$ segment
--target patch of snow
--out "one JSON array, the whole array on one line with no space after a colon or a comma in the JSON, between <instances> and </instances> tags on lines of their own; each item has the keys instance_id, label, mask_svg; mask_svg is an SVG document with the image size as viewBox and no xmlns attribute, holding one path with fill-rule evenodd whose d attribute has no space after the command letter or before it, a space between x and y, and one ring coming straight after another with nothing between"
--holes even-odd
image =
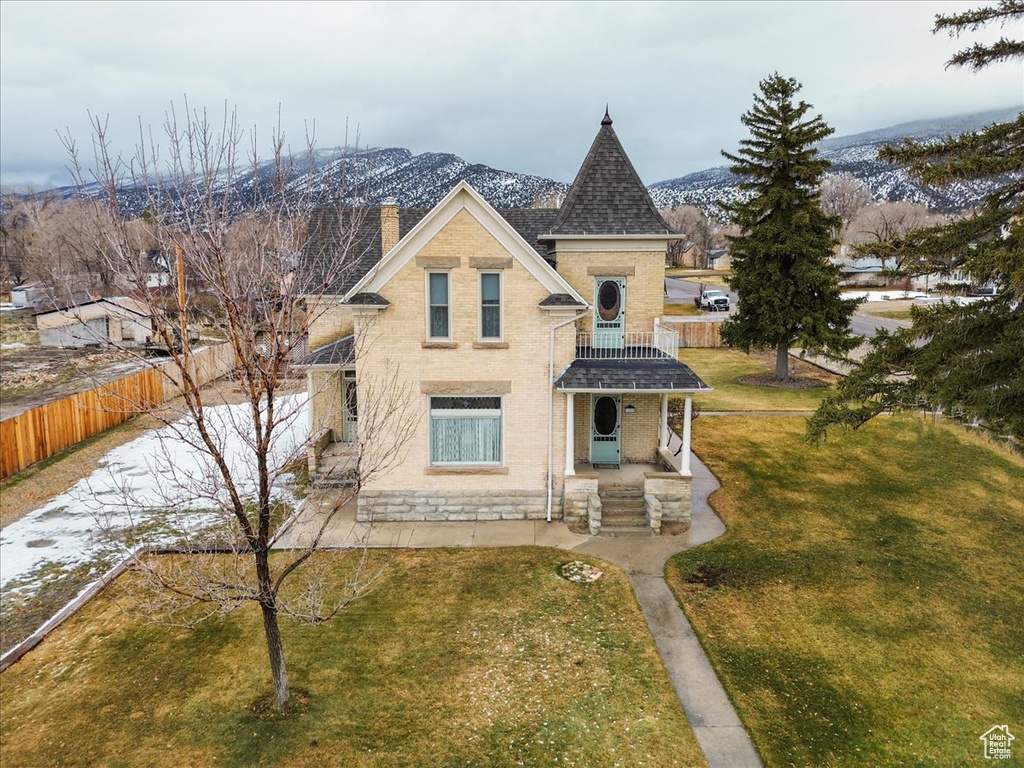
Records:
<instances>
[{"instance_id":1,"label":"patch of snow","mask_svg":"<svg viewBox=\"0 0 1024 768\"><path fill-rule=\"evenodd\" d=\"M11 342L13 343L0 344L0 349L6 350L27 348L29 346L27 344L19 342Z\"/></svg>"},{"instance_id":2,"label":"patch of snow","mask_svg":"<svg viewBox=\"0 0 1024 768\"><path fill-rule=\"evenodd\" d=\"M196 427L185 418L109 451L100 462L104 465L66 491L0 532L0 589L16 580L21 588L46 566L72 567L82 563L101 563L105 554L100 525L119 530L150 523L173 516L173 528L199 532L221 518L210 510L227 495L224 484L209 455L193 446L201 444ZM214 406L206 409L207 426L224 455L241 496L252 496L259 485L254 458L253 422L248 404ZM276 430L270 449L271 466L283 466L308 440L307 401L301 394L275 400L278 417L285 420ZM281 483L272 488L275 499L293 500L291 491Z\"/></svg>"}]
</instances>

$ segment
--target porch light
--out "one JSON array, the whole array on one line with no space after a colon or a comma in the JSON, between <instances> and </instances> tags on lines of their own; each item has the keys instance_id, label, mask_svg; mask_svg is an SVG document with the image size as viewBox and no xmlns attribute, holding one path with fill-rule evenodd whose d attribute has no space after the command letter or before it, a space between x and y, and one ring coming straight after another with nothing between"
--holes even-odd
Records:
<instances>
[{"instance_id":1,"label":"porch light","mask_svg":"<svg viewBox=\"0 0 1024 768\"><path fill-rule=\"evenodd\" d=\"M634 414L636 411L636 407L633 405L629 405L625 406L624 410L626 414Z\"/></svg>"}]
</instances>

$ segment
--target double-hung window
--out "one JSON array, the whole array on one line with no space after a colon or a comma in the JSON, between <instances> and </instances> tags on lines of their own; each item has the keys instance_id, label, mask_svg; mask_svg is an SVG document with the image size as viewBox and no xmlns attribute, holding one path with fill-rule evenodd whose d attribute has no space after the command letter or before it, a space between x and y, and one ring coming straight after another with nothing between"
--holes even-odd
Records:
<instances>
[{"instance_id":1,"label":"double-hung window","mask_svg":"<svg viewBox=\"0 0 1024 768\"><path fill-rule=\"evenodd\" d=\"M502 398L498 396L432 396L430 400L430 464L436 466L465 464L478 465L500 465L502 461Z\"/></svg>"},{"instance_id":2,"label":"double-hung window","mask_svg":"<svg viewBox=\"0 0 1024 768\"><path fill-rule=\"evenodd\" d=\"M480 340L485 341L500 341L502 337L501 298L501 274L496 272L481 272L479 277L480 281Z\"/></svg>"},{"instance_id":3,"label":"double-hung window","mask_svg":"<svg viewBox=\"0 0 1024 768\"><path fill-rule=\"evenodd\" d=\"M450 276L448 272L428 272L428 339L436 340L440 339L447 340L451 338L450 283Z\"/></svg>"}]
</instances>

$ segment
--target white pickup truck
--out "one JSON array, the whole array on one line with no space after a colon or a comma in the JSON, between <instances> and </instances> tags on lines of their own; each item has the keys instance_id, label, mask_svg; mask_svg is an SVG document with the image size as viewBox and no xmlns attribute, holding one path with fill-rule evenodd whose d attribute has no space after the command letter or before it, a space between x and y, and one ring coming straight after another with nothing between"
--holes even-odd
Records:
<instances>
[{"instance_id":1,"label":"white pickup truck","mask_svg":"<svg viewBox=\"0 0 1024 768\"><path fill-rule=\"evenodd\" d=\"M694 300L696 306L700 309L708 311L729 311L730 307L730 300L728 294L719 289L707 288L702 284L699 295Z\"/></svg>"}]
</instances>

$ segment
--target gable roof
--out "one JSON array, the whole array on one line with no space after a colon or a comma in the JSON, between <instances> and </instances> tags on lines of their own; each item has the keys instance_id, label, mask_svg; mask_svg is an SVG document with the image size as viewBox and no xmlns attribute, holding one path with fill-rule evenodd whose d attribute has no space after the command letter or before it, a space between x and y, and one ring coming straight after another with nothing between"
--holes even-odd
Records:
<instances>
[{"instance_id":1,"label":"gable roof","mask_svg":"<svg viewBox=\"0 0 1024 768\"><path fill-rule=\"evenodd\" d=\"M129 313L142 317L148 317L152 315L152 311L146 303L127 297L106 297L97 299L38 310L34 314L34 318L50 314L65 314L83 307L92 305L103 304L127 311Z\"/></svg>"},{"instance_id":2,"label":"gable roof","mask_svg":"<svg viewBox=\"0 0 1024 768\"><path fill-rule=\"evenodd\" d=\"M380 211L378 207L342 208L325 206L316 208L311 212L306 244L303 256L308 284L306 292L313 294L344 295L372 269L382 258ZM541 257L547 257L547 246L539 242L538 238L549 230L558 213L557 209L502 209L497 211ZM403 238L432 210L427 208L401 208L399 212L399 239ZM337 259L344 259L344 265L339 269L336 263Z\"/></svg>"},{"instance_id":3,"label":"gable roof","mask_svg":"<svg viewBox=\"0 0 1024 768\"><path fill-rule=\"evenodd\" d=\"M315 294L343 295L372 269L382 258L381 221L379 207L348 208L318 207L311 212L306 245L303 256L306 268L307 292ZM399 212L399 238L405 237L428 212L428 208L406 208ZM339 268L336 263L340 258L345 263Z\"/></svg>"},{"instance_id":4,"label":"gable roof","mask_svg":"<svg viewBox=\"0 0 1024 768\"><path fill-rule=\"evenodd\" d=\"M377 293L431 239L462 210L466 210L515 258L551 293L567 294L586 307L586 302L542 256L540 248L527 242L517 230L466 181L460 181L414 228L347 292L346 300L360 293Z\"/></svg>"},{"instance_id":5,"label":"gable roof","mask_svg":"<svg viewBox=\"0 0 1024 768\"><path fill-rule=\"evenodd\" d=\"M549 231L553 235L661 235L674 233L661 216L612 128L612 122L606 111L598 133Z\"/></svg>"}]
</instances>

